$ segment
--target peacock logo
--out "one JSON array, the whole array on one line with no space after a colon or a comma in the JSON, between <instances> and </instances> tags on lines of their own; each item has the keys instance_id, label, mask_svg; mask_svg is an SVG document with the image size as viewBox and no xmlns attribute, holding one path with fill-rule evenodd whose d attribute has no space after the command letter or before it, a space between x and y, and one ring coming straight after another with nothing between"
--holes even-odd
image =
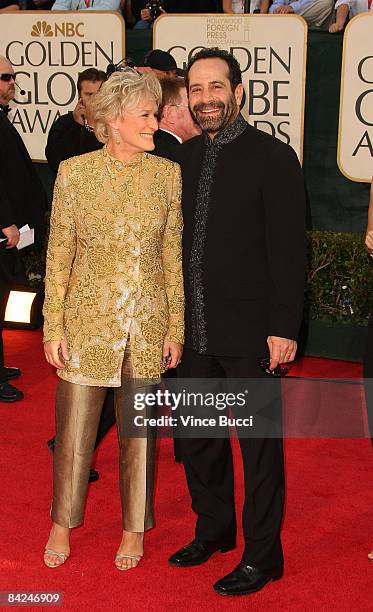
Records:
<instances>
[{"instance_id":1,"label":"peacock logo","mask_svg":"<svg viewBox=\"0 0 373 612\"><path fill-rule=\"evenodd\" d=\"M32 26L31 35L31 36L36 37L44 36L47 37L51 37L53 36L53 32L51 26L45 21L38 21L37 23Z\"/></svg>"}]
</instances>

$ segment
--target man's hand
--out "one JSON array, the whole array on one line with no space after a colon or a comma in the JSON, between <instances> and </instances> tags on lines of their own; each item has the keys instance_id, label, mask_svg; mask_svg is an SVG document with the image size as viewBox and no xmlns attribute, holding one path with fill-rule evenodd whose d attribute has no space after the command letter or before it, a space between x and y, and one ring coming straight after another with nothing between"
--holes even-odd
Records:
<instances>
[{"instance_id":1,"label":"man's hand","mask_svg":"<svg viewBox=\"0 0 373 612\"><path fill-rule=\"evenodd\" d=\"M142 9L140 14L141 18L141 20L146 21L150 21L152 20L151 13L150 9L146 8L144 9ZM166 14L166 11L162 8L160 7L159 9L161 14Z\"/></svg>"},{"instance_id":2,"label":"man's hand","mask_svg":"<svg viewBox=\"0 0 373 612\"><path fill-rule=\"evenodd\" d=\"M2 229L3 234L8 238L7 242L6 249L10 249L16 247L20 239L20 233L16 225L12 224L11 226Z\"/></svg>"},{"instance_id":3,"label":"man's hand","mask_svg":"<svg viewBox=\"0 0 373 612\"><path fill-rule=\"evenodd\" d=\"M288 339L274 336L269 336L267 339L267 343L269 348L270 356L270 369L276 368L278 364L283 363L287 363L293 361L295 357L297 348L297 343L293 340Z\"/></svg>"},{"instance_id":4,"label":"man's hand","mask_svg":"<svg viewBox=\"0 0 373 612\"><path fill-rule=\"evenodd\" d=\"M285 14L294 13L294 12L293 8L289 5L281 5L277 7L274 12L277 14Z\"/></svg>"},{"instance_id":5,"label":"man's hand","mask_svg":"<svg viewBox=\"0 0 373 612\"><path fill-rule=\"evenodd\" d=\"M44 343L44 351L46 359L50 364L58 369L65 369L65 362L70 360L68 351L66 338L60 340L52 340Z\"/></svg>"},{"instance_id":6,"label":"man's hand","mask_svg":"<svg viewBox=\"0 0 373 612\"><path fill-rule=\"evenodd\" d=\"M343 30L344 24L340 24L336 22L334 23L332 23L329 28L329 33L335 33L339 32Z\"/></svg>"},{"instance_id":7,"label":"man's hand","mask_svg":"<svg viewBox=\"0 0 373 612\"><path fill-rule=\"evenodd\" d=\"M170 368L174 368L178 366L180 362L183 349L183 345L175 342L165 340L163 347L163 358L165 362L165 370Z\"/></svg>"},{"instance_id":8,"label":"man's hand","mask_svg":"<svg viewBox=\"0 0 373 612\"><path fill-rule=\"evenodd\" d=\"M84 125L85 113L86 113L85 108L80 98L73 112L73 115L75 122L81 125Z\"/></svg>"}]
</instances>

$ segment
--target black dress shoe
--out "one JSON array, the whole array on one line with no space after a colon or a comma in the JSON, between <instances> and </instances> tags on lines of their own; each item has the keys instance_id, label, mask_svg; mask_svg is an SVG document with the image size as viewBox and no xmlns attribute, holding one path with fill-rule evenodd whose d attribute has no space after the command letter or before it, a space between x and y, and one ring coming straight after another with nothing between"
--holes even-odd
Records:
<instances>
[{"instance_id":1,"label":"black dress shoe","mask_svg":"<svg viewBox=\"0 0 373 612\"><path fill-rule=\"evenodd\" d=\"M245 595L257 592L263 588L266 584L272 580L277 580L281 578L283 574L283 569L281 568L266 572L260 570L254 567L241 563L230 573L215 583L213 587L216 592L222 595Z\"/></svg>"},{"instance_id":2,"label":"black dress shoe","mask_svg":"<svg viewBox=\"0 0 373 612\"><path fill-rule=\"evenodd\" d=\"M90 472L88 482L91 483L95 482L99 480L99 472L94 469L90 469ZM52 453L54 452L55 444L55 437L54 437L46 442L49 449Z\"/></svg>"},{"instance_id":3,"label":"black dress shoe","mask_svg":"<svg viewBox=\"0 0 373 612\"><path fill-rule=\"evenodd\" d=\"M5 376L6 380L9 380L20 376L21 372L19 368L13 367L5 367L4 365L3 369Z\"/></svg>"},{"instance_id":4,"label":"black dress shoe","mask_svg":"<svg viewBox=\"0 0 373 612\"><path fill-rule=\"evenodd\" d=\"M187 567L199 565L207 561L213 554L219 550L222 552L227 552L235 548L235 541L217 543L215 542L206 542L195 540L183 547L171 556L168 561L172 565L179 567Z\"/></svg>"},{"instance_id":5,"label":"black dress shoe","mask_svg":"<svg viewBox=\"0 0 373 612\"><path fill-rule=\"evenodd\" d=\"M0 383L0 402L13 402L17 401L22 400L24 396L22 392L13 386L6 382L2 382L4 383Z\"/></svg>"}]
</instances>

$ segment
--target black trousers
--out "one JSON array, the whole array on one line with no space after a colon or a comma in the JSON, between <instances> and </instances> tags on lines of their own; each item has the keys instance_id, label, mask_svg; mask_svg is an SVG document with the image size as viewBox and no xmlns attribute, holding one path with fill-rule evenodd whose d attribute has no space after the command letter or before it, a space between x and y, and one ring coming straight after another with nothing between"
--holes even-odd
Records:
<instances>
[{"instance_id":1,"label":"black trousers","mask_svg":"<svg viewBox=\"0 0 373 612\"><path fill-rule=\"evenodd\" d=\"M0 246L0 383L5 382L4 363L4 354L3 339L2 335L4 319L5 309L10 290L13 287L17 285L23 285L27 282L23 265L18 250L15 248L6 250L4 246Z\"/></svg>"},{"instance_id":2,"label":"black trousers","mask_svg":"<svg viewBox=\"0 0 373 612\"><path fill-rule=\"evenodd\" d=\"M245 564L264 570L276 569L283 567L283 554L280 536L284 503L284 471L282 438L245 438L239 437L244 470L245 498L242 519L245 544L242 560ZM197 516L195 538L204 541L234 542L236 535L236 521L234 497L234 483L232 454L229 436L219 439L191 439L185 438L181 439L182 456L193 509ZM179 378L259 378L266 375L262 373L255 357L222 357L201 355L191 350L185 349L178 371Z\"/></svg>"}]
</instances>

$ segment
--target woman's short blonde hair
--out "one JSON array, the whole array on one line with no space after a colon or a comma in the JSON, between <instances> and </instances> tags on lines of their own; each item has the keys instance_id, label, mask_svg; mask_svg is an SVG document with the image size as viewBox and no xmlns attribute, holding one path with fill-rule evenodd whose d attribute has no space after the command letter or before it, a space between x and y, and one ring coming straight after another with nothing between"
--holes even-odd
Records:
<instances>
[{"instance_id":1,"label":"woman's short blonde hair","mask_svg":"<svg viewBox=\"0 0 373 612\"><path fill-rule=\"evenodd\" d=\"M155 75L151 72L140 74L132 68L126 68L122 71L113 73L106 82L104 82L90 104L90 108L96 137L101 143L107 143L109 138L108 121L114 121L120 117L126 110L130 110L136 108L142 100L146 100L150 98L154 99L158 107L161 103L162 93L161 85Z\"/></svg>"}]
</instances>

